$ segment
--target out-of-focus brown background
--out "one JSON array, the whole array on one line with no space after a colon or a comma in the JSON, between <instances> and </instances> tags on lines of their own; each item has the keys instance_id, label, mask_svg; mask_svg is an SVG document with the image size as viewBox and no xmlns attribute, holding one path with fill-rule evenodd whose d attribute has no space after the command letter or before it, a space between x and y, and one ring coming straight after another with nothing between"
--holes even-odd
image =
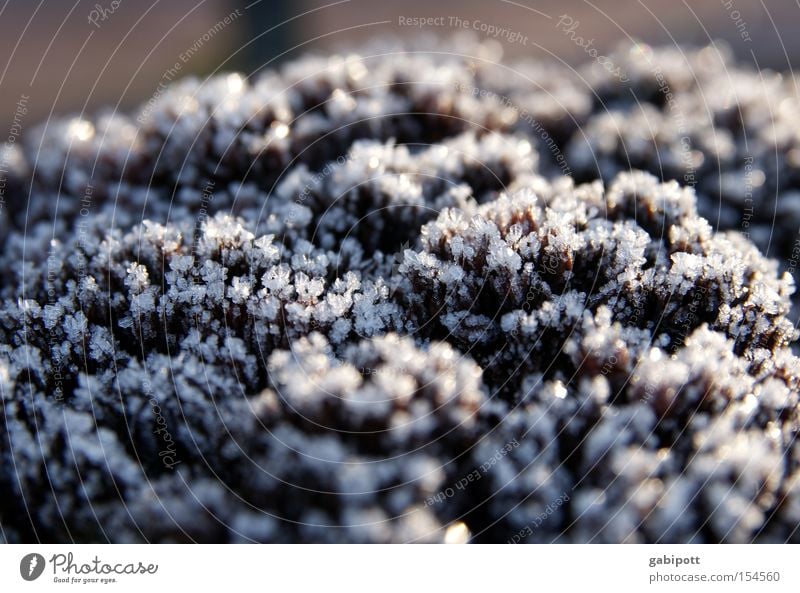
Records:
<instances>
[{"instance_id":1,"label":"out-of-focus brown background","mask_svg":"<svg viewBox=\"0 0 800 593\"><path fill-rule=\"evenodd\" d=\"M248 0L7 0L0 9L0 138L11 125L21 99L26 96L23 129L54 114L96 110L100 106L128 108L151 97L166 71L194 46L192 57L182 64L181 75L205 75L218 69L250 71L268 62L277 64L312 48L323 50L346 47L371 37L412 36L417 30L399 25L399 17L456 16L518 31L530 39L527 45L502 42L506 56L554 54L574 64L586 60L586 52L554 26L562 13L580 22L578 34L593 41L598 51L610 51L619 39L636 38L652 45L681 43L704 44L712 40L726 40L741 60L766 68L786 70L800 62L800 4L794 0L684 0L672 3L661 0L480 0L444 1L416 0L394 1L356 0ZM425 30L441 36L455 32L452 27L430 27ZM229 24L218 25L225 17L239 11Z\"/></svg>"}]
</instances>

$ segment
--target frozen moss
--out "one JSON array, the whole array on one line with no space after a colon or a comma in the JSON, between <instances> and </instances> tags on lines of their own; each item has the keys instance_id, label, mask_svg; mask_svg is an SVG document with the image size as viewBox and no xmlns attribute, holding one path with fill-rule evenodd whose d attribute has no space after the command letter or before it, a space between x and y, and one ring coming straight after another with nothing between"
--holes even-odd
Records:
<instances>
[{"instance_id":1,"label":"frozen moss","mask_svg":"<svg viewBox=\"0 0 800 593\"><path fill-rule=\"evenodd\" d=\"M797 541L800 536L800 449L797 445L800 364L791 351L792 239L784 233L796 218L793 80L767 75L754 91L757 76L708 48L690 54L642 47L612 55L628 75L623 83L588 65L580 77L558 66L534 62L498 66L493 44L469 44L457 55L432 42L431 53L394 51L303 58L253 79L235 73L181 82L139 112L51 122L10 151L0 259L0 488L0 537L7 541L172 541L367 542L443 541L456 532L482 542L702 542ZM765 114L762 90L781 106ZM728 64L729 80L710 66L720 60ZM780 157L779 175L769 174L770 155ZM753 244L785 258L779 263L764 256Z\"/></svg>"}]
</instances>

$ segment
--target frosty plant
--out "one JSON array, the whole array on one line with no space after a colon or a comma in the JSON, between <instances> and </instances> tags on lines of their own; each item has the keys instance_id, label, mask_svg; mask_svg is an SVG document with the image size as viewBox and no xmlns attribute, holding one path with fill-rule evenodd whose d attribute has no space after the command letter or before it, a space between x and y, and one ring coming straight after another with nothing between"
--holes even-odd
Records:
<instances>
[{"instance_id":1,"label":"frosty plant","mask_svg":"<svg viewBox=\"0 0 800 593\"><path fill-rule=\"evenodd\" d=\"M252 78L234 73L173 81L137 111L51 121L6 148L0 259L0 489L0 536L8 541L524 542L798 542L800 518L800 365L793 353L792 275L783 268L797 253L793 234L800 225L800 119L790 79L740 68L722 51L653 50L640 45L610 54L613 72L592 60L577 75L555 64L528 60L502 68L486 57L495 45L461 44L459 52L366 48L361 54L304 57ZM684 132L675 131L664 84L686 119ZM689 170L696 184L680 185Z\"/></svg>"}]
</instances>

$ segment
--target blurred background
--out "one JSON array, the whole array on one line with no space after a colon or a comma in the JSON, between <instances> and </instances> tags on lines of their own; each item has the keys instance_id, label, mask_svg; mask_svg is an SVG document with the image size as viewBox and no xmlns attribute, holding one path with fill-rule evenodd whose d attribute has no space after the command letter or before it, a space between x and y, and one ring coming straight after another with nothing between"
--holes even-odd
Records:
<instances>
[{"instance_id":1,"label":"blurred background","mask_svg":"<svg viewBox=\"0 0 800 593\"><path fill-rule=\"evenodd\" d=\"M415 35L415 28L399 26L399 17L456 16L514 30L529 38L525 45L500 39L506 57L556 55L573 64L586 61L586 52L554 25L563 13L581 24L577 32L601 53L628 36L653 45L682 43L705 44L712 40L726 40L740 59L757 67L787 70L800 61L800 4L795 0L683 0L677 3L660 0L473 0L431 2L427 0L382 1L366 0L248 0L5 0L0 12L0 129L9 129L22 99L26 110L23 129L54 114L96 110L100 106L129 108L150 98L170 68L191 50L191 57L182 64L180 75L205 75L219 69L252 71L265 64L278 64L310 49L326 51L351 47L368 38ZM452 27L427 27L428 32L441 36L455 32Z\"/></svg>"}]
</instances>

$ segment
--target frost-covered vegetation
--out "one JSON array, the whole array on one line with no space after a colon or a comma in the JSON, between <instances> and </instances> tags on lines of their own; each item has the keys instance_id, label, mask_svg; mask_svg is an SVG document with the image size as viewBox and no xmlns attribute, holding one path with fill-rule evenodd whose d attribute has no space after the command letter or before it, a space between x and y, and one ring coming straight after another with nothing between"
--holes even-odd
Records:
<instances>
[{"instance_id":1,"label":"frost-covered vegetation","mask_svg":"<svg viewBox=\"0 0 800 593\"><path fill-rule=\"evenodd\" d=\"M611 56L628 75L625 84L593 63L579 73L535 61L499 67L491 45L461 45L460 54L389 52L303 58L253 80L234 74L177 83L140 117L109 113L52 122L5 152L12 166L0 221L0 389L3 417L0 427L0 536L7 541L397 542L430 541L623 542L800 542L800 362L792 352L793 237L800 220L799 105L793 79L738 68L715 46L690 53L634 46Z\"/></svg>"}]
</instances>

